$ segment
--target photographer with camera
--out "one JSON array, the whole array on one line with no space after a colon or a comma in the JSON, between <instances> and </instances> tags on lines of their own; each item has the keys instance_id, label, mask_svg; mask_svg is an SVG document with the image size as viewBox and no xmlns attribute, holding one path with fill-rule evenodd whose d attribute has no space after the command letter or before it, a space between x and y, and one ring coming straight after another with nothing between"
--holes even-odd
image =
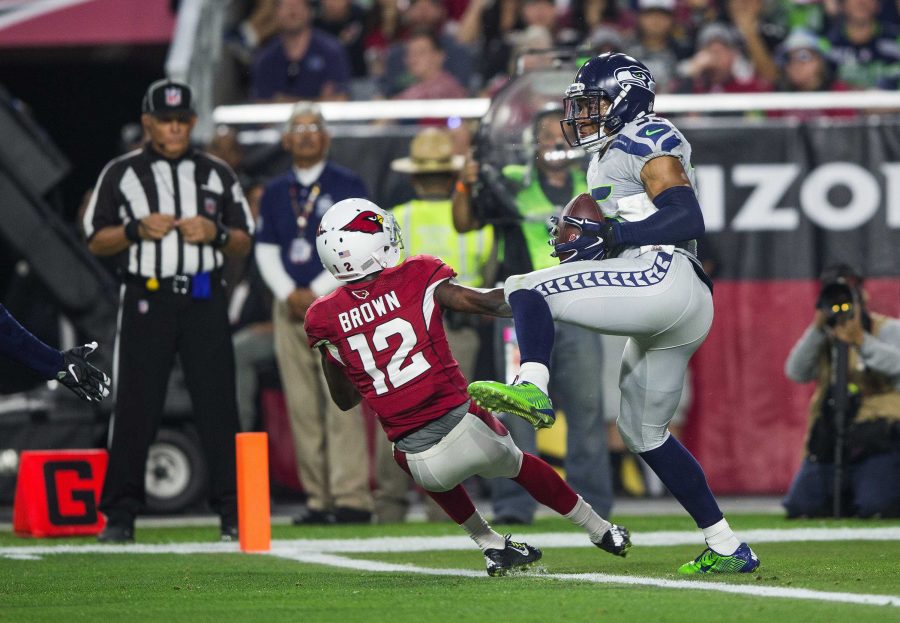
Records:
<instances>
[{"instance_id":1,"label":"photographer with camera","mask_svg":"<svg viewBox=\"0 0 900 623\"><path fill-rule=\"evenodd\" d=\"M532 151L530 161L523 165L509 164L503 166L500 180L493 166L470 159L461 173L453 201L454 226L461 233L477 229L485 224L494 224L498 267L494 282L501 283L509 276L556 265L559 261L550 255L548 227L549 219L558 215L571 198L588 191L581 163L585 152L567 146L560 124L563 110L554 104L535 112L521 142ZM586 381L586 371L600 370L602 363L602 342L598 334L573 325L557 325L554 359L549 386L554 400L567 417L565 469L568 481L599 514L608 515L612 505L612 485L600 388ZM491 482L494 519L497 523L531 523L537 504L524 489L512 481L499 480ZM512 322L495 321L495 363L501 375L510 362L503 355L511 350ZM528 452L536 453L535 431L529 423L519 418L502 417L519 447Z\"/></svg>"},{"instance_id":2,"label":"photographer with camera","mask_svg":"<svg viewBox=\"0 0 900 623\"><path fill-rule=\"evenodd\" d=\"M785 364L785 375L797 382L817 381L810 405L810 423L804 460L783 502L788 518L830 516L833 507L837 513L862 517L895 517L900 515L900 321L869 311L866 306L866 294L862 287L863 278L847 265L837 264L824 269L821 278L821 288L813 321L792 349ZM834 381L842 376L841 351L845 344L847 356L844 382ZM840 500L835 500L835 488L840 490Z\"/></svg>"}]
</instances>

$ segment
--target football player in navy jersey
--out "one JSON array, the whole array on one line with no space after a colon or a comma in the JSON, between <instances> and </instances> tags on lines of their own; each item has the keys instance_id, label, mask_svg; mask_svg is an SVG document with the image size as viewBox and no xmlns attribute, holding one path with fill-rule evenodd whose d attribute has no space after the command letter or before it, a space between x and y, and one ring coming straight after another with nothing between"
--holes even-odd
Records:
<instances>
[{"instance_id":1,"label":"football player in navy jersey","mask_svg":"<svg viewBox=\"0 0 900 623\"><path fill-rule=\"evenodd\" d=\"M561 265L506 279L504 291L515 321L522 365L516 382L511 385L490 381L472 383L468 389L475 402L487 409L514 413L545 427L553 423L553 407L547 392L550 357L554 341L554 320L575 324L601 333L628 336L620 373L621 405L617 426L629 449L643 458L702 529L707 547L697 558L679 567L681 573L752 572L760 563L748 545L738 540L726 521L695 458L666 430L680 400L688 360L708 335L713 319L712 285L696 256L696 240L706 229L695 192L696 182L689 143L675 126L654 114L655 84L649 71L640 61L621 53L609 53L590 58L579 70L565 94L565 117L562 123L568 142L593 154L587 173L588 189L604 214L604 222L565 216L566 224L578 226L582 234L573 241L556 244L553 252Z\"/></svg>"},{"instance_id":2,"label":"football player in navy jersey","mask_svg":"<svg viewBox=\"0 0 900 623\"><path fill-rule=\"evenodd\" d=\"M485 522L460 483L472 476L513 478L538 501L583 527L596 547L623 557L631 545L628 531L601 518L546 462L517 448L502 422L472 403L465 387L467 383L449 349L441 318L443 309L494 315L510 315L501 289L483 291L454 284L455 272L438 258L424 255L413 256L396 266L402 246L400 231L392 215L365 199L353 198L336 203L323 217L315 240L321 262L344 285L317 301L309 308L304 321L310 347L321 351L322 364L333 400L345 411L366 399L394 446L394 459L483 550L489 575L503 575L510 569L528 566L541 558L541 550L499 535Z\"/></svg>"},{"instance_id":3,"label":"football player in navy jersey","mask_svg":"<svg viewBox=\"0 0 900 623\"><path fill-rule=\"evenodd\" d=\"M71 390L80 398L88 402L99 402L109 395L111 380L106 374L88 362L87 358L98 348L96 341L65 351L60 351L46 344L23 327L1 303L0 305L0 355L26 366L47 380L56 380Z\"/></svg>"}]
</instances>

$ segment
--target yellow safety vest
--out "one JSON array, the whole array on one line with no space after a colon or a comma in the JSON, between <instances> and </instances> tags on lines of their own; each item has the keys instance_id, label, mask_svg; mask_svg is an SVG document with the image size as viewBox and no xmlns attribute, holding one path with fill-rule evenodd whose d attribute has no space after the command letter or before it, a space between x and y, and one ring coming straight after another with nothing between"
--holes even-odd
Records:
<instances>
[{"instance_id":1,"label":"yellow safety vest","mask_svg":"<svg viewBox=\"0 0 900 623\"><path fill-rule=\"evenodd\" d=\"M452 203L450 199L442 200L426 200L416 199L404 204L395 206L392 211L402 231L404 247L402 258L422 254L437 256L454 269L458 275L456 281L461 284L476 287L483 286L483 269L491 254L493 239L492 228L487 227L463 234L457 233L452 223Z\"/></svg>"}]
</instances>

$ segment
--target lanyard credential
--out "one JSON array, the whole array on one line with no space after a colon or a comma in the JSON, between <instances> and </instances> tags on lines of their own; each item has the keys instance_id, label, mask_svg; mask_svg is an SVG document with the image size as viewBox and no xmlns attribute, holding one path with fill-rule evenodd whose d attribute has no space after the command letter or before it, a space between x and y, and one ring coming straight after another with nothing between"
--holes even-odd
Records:
<instances>
[{"instance_id":1,"label":"lanyard credential","mask_svg":"<svg viewBox=\"0 0 900 623\"><path fill-rule=\"evenodd\" d=\"M298 198L299 188L299 184L295 183L290 185L289 192L292 208L295 215L300 237L304 236L309 221L309 217L313 210L318 197L320 193L320 185L317 181L311 188L308 196L302 208L299 204Z\"/></svg>"}]
</instances>

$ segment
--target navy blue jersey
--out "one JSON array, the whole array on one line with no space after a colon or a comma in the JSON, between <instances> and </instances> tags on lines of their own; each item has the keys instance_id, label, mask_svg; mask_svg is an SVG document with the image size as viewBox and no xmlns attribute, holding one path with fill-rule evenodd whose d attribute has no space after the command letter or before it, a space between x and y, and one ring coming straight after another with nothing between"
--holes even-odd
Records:
<instances>
[{"instance_id":1,"label":"navy blue jersey","mask_svg":"<svg viewBox=\"0 0 900 623\"><path fill-rule=\"evenodd\" d=\"M63 370L63 356L61 352L45 344L20 325L4 306L0 303L0 355L7 357L28 367L47 379L54 379L59 371Z\"/></svg>"},{"instance_id":2,"label":"navy blue jersey","mask_svg":"<svg viewBox=\"0 0 900 623\"><path fill-rule=\"evenodd\" d=\"M260 207L260 216L257 224L256 239L258 243L276 244L280 247L283 266L298 287L308 287L311 281L322 272L322 266L316 251L316 232L323 215L334 203L351 197L368 198L367 191L362 179L348 169L328 162L317 180L308 186L300 184L293 169L273 179L265 187ZM305 240L307 244L303 245L308 252L299 256L296 252L296 240ZM302 228L297 218L302 214L304 220Z\"/></svg>"}]
</instances>

